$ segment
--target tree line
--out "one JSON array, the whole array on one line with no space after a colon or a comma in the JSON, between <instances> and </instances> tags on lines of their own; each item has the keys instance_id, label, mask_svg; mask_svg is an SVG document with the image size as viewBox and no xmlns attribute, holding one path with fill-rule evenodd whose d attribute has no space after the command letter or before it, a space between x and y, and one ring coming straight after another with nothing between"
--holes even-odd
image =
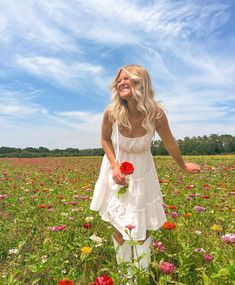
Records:
<instances>
[{"instance_id":1,"label":"tree line","mask_svg":"<svg viewBox=\"0 0 235 285\"><path fill-rule=\"evenodd\" d=\"M235 136L229 135L228 134L222 135L212 134L208 136L205 135L191 138L187 137L177 140L183 155L205 155L228 154L235 154ZM101 148L91 148L87 149L69 148L63 150L59 149L48 150L50 149L43 147L36 148L30 147L23 148L18 148L2 146L0 149L0 157L55 157L78 156L103 156L105 151ZM168 155L168 153L164 147L162 140L154 140L151 145L151 151L153 155Z\"/></svg>"}]
</instances>

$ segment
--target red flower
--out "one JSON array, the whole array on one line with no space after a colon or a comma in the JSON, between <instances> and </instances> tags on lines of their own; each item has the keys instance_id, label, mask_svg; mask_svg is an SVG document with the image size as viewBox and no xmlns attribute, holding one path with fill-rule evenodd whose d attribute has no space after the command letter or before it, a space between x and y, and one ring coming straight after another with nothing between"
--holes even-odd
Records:
<instances>
[{"instance_id":1,"label":"red flower","mask_svg":"<svg viewBox=\"0 0 235 285\"><path fill-rule=\"evenodd\" d=\"M175 210L176 208L177 207L173 205L169 205L168 208L172 210Z\"/></svg>"},{"instance_id":2,"label":"red flower","mask_svg":"<svg viewBox=\"0 0 235 285\"><path fill-rule=\"evenodd\" d=\"M165 222L164 223L162 226L164 229L171 230L176 228L176 225L174 223L168 222L167 221Z\"/></svg>"},{"instance_id":3,"label":"red flower","mask_svg":"<svg viewBox=\"0 0 235 285\"><path fill-rule=\"evenodd\" d=\"M62 231L63 230L68 226L64 225L58 225L60 226L49 227L48 229L51 231Z\"/></svg>"},{"instance_id":4,"label":"red flower","mask_svg":"<svg viewBox=\"0 0 235 285\"><path fill-rule=\"evenodd\" d=\"M91 228L91 224L89 223L84 223L83 226L85 229L90 229Z\"/></svg>"},{"instance_id":5,"label":"red flower","mask_svg":"<svg viewBox=\"0 0 235 285\"><path fill-rule=\"evenodd\" d=\"M111 278L108 276L104 276L106 275L99 277L96 278L94 283L90 283L93 285L114 285L114 283L112 279L113 278Z\"/></svg>"},{"instance_id":6,"label":"red flower","mask_svg":"<svg viewBox=\"0 0 235 285\"><path fill-rule=\"evenodd\" d=\"M205 199L209 199L209 196L205 195L203 195L204 200Z\"/></svg>"},{"instance_id":7,"label":"red flower","mask_svg":"<svg viewBox=\"0 0 235 285\"><path fill-rule=\"evenodd\" d=\"M61 280L60 280L58 284L59 285L73 285L73 282L70 280L66 278Z\"/></svg>"},{"instance_id":8,"label":"red flower","mask_svg":"<svg viewBox=\"0 0 235 285\"><path fill-rule=\"evenodd\" d=\"M120 169L123 174L128 175L133 173L134 171L134 167L132 163L128 162L124 162L120 165Z\"/></svg>"}]
</instances>

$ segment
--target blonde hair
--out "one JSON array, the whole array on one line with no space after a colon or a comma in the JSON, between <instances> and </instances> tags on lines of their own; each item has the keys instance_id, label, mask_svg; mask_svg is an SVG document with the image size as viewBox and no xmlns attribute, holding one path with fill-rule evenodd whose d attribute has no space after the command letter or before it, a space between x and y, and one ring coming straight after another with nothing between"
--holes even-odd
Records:
<instances>
[{"instance_id":1,"label":"blonde hair","mask_svg":"<svg viewBox=\"0 0 235 285\"><path fill-rule=\"evenodd\" d=\"M124 127L131 129L132 127L128 118L128 102L120 97L117 87L117 82L121 71L125 71L134 83L132 89L133 99L137 100L137 110L141 112L144 116L142 126L147 132L151 132L154 120L159 118L163 115L162 104L158 101L154 101L154 93L150 77L146 69L139 65L129 64L119 69L115 78L113 79L111 87L112 96L111 97L111 104L109 105L110 113L110 120L113 122L117 122L119 126Z\"/></svg>"}]
</instances>

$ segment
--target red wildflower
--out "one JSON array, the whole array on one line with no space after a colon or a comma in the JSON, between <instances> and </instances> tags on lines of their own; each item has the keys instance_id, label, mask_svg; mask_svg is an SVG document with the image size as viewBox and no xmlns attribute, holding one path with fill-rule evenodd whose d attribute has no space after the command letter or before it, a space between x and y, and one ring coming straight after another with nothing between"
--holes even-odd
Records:
<instances>
[{"instance_id":1,"label":"red wildflower","mask_svg":"<svg viewBox=\"0 0 235 285\"><path fill-rule=\"evenodd\" d=\"M120 165L120 169L123 174L128 175L133 173L134 171L134 167L132 163L128 162L124 162Z\"/></svg>"},{"instance_id":2,"label":"red wildflower","mask_svg":"<svg viewBox=\"0 0 235 285\"><path fill-rule=\"evenodd\" d=\"M209 199L209 196L205 195L203 195L204 200L205 199Z\"/></svg>"},{"instance_id":3,"label":"red wildflower","mask_svg":"<svg viewBox=\"0 0 235 285\"><path fill-rule=\"evenodd\" d=\"M84 223L83 226L85 229L90 229L91 228L91 224L89 223Z\"/></svg>"},{"instance_id":4,"label":"red wildflower","mask_svg":"<svg viewBox=\"0 0 235 285\"><path fill-rule=\"evenodd\" d=\"M164 229L171 230L176 228L176 224L174 223L173 223L166 221L162 226Z\"/></svg>"},{"instance_id":5,"label":"red wildflower","mask_svg":"<svg viewBox=\"0 0 235 285\"><path fill-rule=\"evenodd\" d=\"M73 282L69 279L65 278L65 279L60 280L58 284L59 285L73 285Z\"/></svg>"},{"instance_id":6,"label":"red wildflower","mask_svg":"<svg viewBox=\"0 0 235 285\"><path fill-rule=\"evenodd\" d=\"M39 204L38 203L37 208L47 208L47 205L43 204Z\"/></svg>"},{"instance_id":7,"label":"red wildflower","mask_svg":"<svg viewBox=\"0 0 235 285\"><path fill-rule=\"evenodd\" d=\"M169 205L168 208L172 210L175 210L176 208L177 207L173 205Z\"/></svg>"},{"instance_id":8,"label":"red wildflower","mask_svg":"<svg viewBox=\"0 0 235 285\"><path fill-rule=\"evenodd\" d=\"M95 282L90 284L91 285L114 285L114 283L112 279L113 278L111 278L108 276L104 276L106 275L99 277L98 276L95 280Z\"/></svg>"}]
</instances>

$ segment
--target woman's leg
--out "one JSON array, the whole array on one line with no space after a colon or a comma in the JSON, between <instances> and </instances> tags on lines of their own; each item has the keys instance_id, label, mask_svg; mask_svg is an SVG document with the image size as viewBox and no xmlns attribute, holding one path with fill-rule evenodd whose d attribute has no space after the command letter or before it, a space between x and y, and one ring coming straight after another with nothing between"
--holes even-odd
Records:
<instances>
[{"instance_id":1,"label":"woman's leg","mask_svg":"<svg viewBox=\"0 0 235 285\"><path fill-rule=\"evenodd\" d=\"M113 236L119 245L123 245L124 241L122 234L116 229L115 230Z\"/></svg>"}]
</instances>

